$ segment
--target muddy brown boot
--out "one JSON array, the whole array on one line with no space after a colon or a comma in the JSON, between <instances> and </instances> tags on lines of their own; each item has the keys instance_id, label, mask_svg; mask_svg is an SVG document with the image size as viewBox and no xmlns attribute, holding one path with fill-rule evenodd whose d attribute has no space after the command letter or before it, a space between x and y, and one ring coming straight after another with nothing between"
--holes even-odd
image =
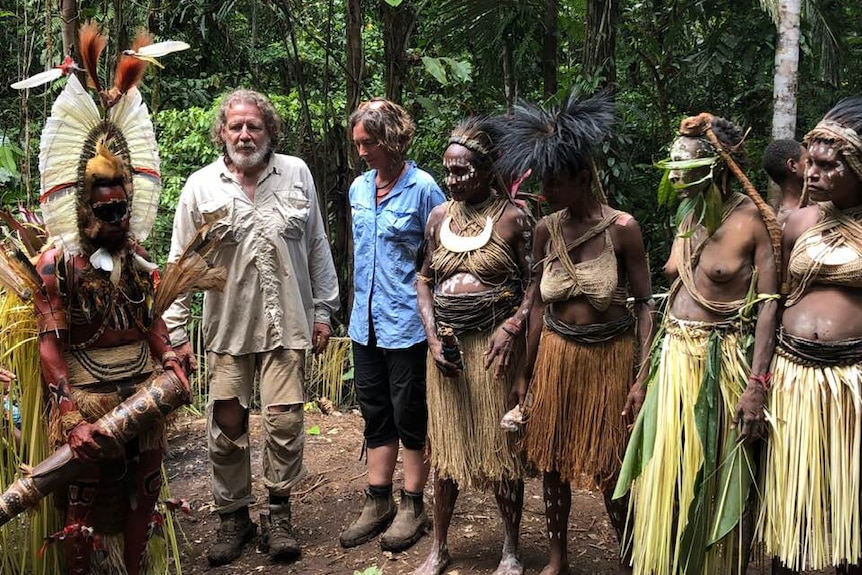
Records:
<instances>
[{"instance_id":1,"label":"muddy brown boot","mask_svg":"<svg viewBox=\"0 0 862 575\"><path fill-rule=\"evenodd\" d=\"M210 566L216 566L222 565L232 562L241 555L243 546L251 540L256 534L256 525L249 519L248 507L242 507L234 512L219 514L220 522L216 537L217 541L209 550L207 555Z\"/></svg>"},{"instance_id":2,"label":"muddy brown boot","mask_svg":"<svg viewBox=\"0 0 862 575\"><path fill-rule=\"evenodd\" d=\"M293 561L299 558L301 554L301 548L296 538L293 528L290 502L288 498L280 498L270 497L269 514L261 514L261 528L262 532L259 546L259 550L267 553L275 561Z\"/></svg>"},{"instance_id":3,"label":"muddy brown boot","mask_svg":"<svg viewBox=\"0 0 862 575\"><path fill-rule=\"evenodd\" d=\"M347 548L355 547L372 539L387 528L396 515L396 507L391 495L386 496L374 495L369 488L365 492L366 498L365 503L359 518L350 525L340 536L340 543L342 547Z\"/></svg>"},{"instance_id":4,"label":"muddy brown boot","mask_svg":"<svg viewBox=\"0 0 862 575\"><path fill-rule=\"evenodd\" d=\"M390 526L381 537L380 544L382 550L395 552L407 550L420 539L428 530L428 518L425 512L422 493L415 494L409 493L402 489L400 504L395 518Z\"/></svg>"}]
</instances>

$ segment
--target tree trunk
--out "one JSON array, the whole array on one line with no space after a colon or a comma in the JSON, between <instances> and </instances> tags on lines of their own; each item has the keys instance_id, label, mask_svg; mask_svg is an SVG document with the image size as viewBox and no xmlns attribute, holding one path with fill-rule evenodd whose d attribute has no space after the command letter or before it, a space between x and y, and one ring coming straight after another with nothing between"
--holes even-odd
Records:
<instances>
[{"instance_id":1,"label":"tree trunk","mask_svg":"<svg viewBox=\"0 0 862 575\"><path fill-rule=\"evenodd\" d=\"M800 0L780 0L779 6L778 39L775 56L775 64L773 102L774 106L772 132L773 139L791 139L795 138L797 108L796 97L798 85L799 49L800 39L800 16L801 6Z\"/></svg>"},{"instance_id":2,"label":"tree trunk","mask_svg":"<svg viewBox=\"0 0 862 575\"><path fill-rule=\"evenodd\" d=\"M380 1L380 8L381 19L383 23L384 55L385 69L384 74L386 98L399 104L402 102L404 85L408 70L408 66L406 50L415 25L417 13L415 7L409 1L401 2L396 8L384 1Z\"/></svg>"},{"instance_id":3,"label":"tree trunk","mask_svg":"<svg viewBox=\"0 0 862 575\"><path fill-rule=\"evenodd\" d=\"M61 31L63 46L63 54L72 56L76 61L80 61L80 57L78 53L78 11L77 0L60 0L60 9Z\"/></svg>"},{"instance_id":4,"label":"tree trunk","mask_svg":"<svg viewBox=\"0 0 862 575\"><path fill-rule=\"evenodd\" d=\"M583 59L585 72L588 77L602 76L600 85L613 88L616 83L615 50L616 33L619 17L619 0L586 0L586 25Z\"/></svg>"},{"instance_id":5,"label":"tree trunk","mask_svg":"<svg viewBox=\"0 0 862 575\"><path fill-rule=\"evenodd\" d=\"M517 96L517 86L514 68L514 40L513 42L511 26L504 31L503 46L504 50L503 55L503 62L504 94L508 113L514 112L514 103Z\"/></svg>"},{"instance_id":6,"label":"tree trunk","mask_svg":"<svg viewBox=\"0 0 862 575\"><path fill-rule=\"evenodd\" d=\"M546 98L555 95L558 89L557 78L558 54L558 28L557 24L558 14L558 4L557 0L546 0L543 18L542 61L543 80L544 94Z\"/></svg>"}]
</instances>

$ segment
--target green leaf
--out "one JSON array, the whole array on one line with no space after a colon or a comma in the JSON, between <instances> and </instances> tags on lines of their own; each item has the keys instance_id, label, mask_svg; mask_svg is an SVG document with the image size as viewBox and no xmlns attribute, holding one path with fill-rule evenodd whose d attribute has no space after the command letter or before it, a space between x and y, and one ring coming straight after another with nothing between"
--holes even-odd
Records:
<instances>
[{"instance_id":1,"label":"green leaf","mask_svg":"<svg viewBox=\"0 0 862 575\"><path fill-rule=\"evenodd\" d=\"M440 59L444 61L449 68L452 76L455 81L463 83L469 82L471 80L472 72L472 64L468 61L463 61L448 57L445 57Z\"/></svg>"},{"instance_id":2,"label":"green leaf","mask_svg":"<svg viewBox=\"0 0 862 575\"><path fill-rule=\"evenodd\" d=\"M445 69L440 58L435 58L424 56L422 58L423 64L427 72L433 76L442 85L448 85L448 81Z\"/></svg>"},{"instance_id":3,"label":"green leaf","mask_svg":"<svg viewBox=\"0 0 862 575\"><path fill-rule=\"evenodd\" d=\"M702 221L711 236L721 224L723 213L723 201L717 185L713 183L706 193L703 209L703 214Z\"/></svg>"},{"instance_id":4,"label":"green leaf","mask_svg":"<svg viewBox=\"0 0 862 575\"><path fill-rule=\"evenodd\" d=\"M666 205L670 205L673 199L674 191L673 187L670 182L669 176L670 172L669 170L665 170L663 174L658 187L657 202L659 206Z\"/></svg>"},{"instance_id":5,"label":"green leaf","mask_svg":"<svg viewBox=\"0 0 862 575\"><path fill-rule=\"evenodd\" d=\"M432 115L435 116L440 116L440 109L436 102L429 98L422 96L416 95L416 101Z\"/></svg>"},{"instance_id":6,"label":"green leaf","mask_svg":"<svg viewBox=\"0 0 862 575\"><path fill-rule=\"evenodd\" d=\"M386 3L393 7L397 7L401 5L403 2L403 0L384 0Z\"/></svg>"},{"instance_id":7,"label":"green leaf","mask_svg":"<svg viewBox=\"0 0 862 575\"><path fill-rule=\"evenodd\" d=\"M320 435L321 431L319 425L315 425L307 429L307 434L312 436L316 436Z\"/></svg>"}]
</instances>

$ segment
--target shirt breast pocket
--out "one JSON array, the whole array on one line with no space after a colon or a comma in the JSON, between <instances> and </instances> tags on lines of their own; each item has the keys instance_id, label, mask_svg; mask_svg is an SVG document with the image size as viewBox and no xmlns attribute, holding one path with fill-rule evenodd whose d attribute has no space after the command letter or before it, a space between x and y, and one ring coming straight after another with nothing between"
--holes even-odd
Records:
<instances>
[{"instance_id":1,"label":"shirt breast pocket","mask_svg":"<svg viewBox=\"0 0 862 575\"><path fill-rule=\"evenodd\" d=\"M383 239L396 243L405 243L411 245L418 244L424 231L419 224L418 214L414 211L385 210L381 215L381 234Z\"/></svg>"},{"instance_id":2,"label":"shirt breast pocket","mask_svg":"<svg viewBox=\"0 0 862 575\"><path fill-rule=\"evenodd\" d=\"M220 244L231 244L236 243L239 234L233 222L234 218L234 207L230 201L212 200L200 203L199 208L202 223L211 225L211 233L221 237Z\"/></svg>"},{"instance_id":3,"label":"shirt breast pocket","mask_svg":"<svg viewBox=\"0 0 862 575\"><path fill-rule=\"evenodd\" d=\"M280 200L278 209L283 219L283 227L281 232L284 237L288 239L295 240L301 239L304 234L309 216L311 203L302 190L301 183L297 183L294 188L288 190L284 190L277 194Z\"/></svg>"}]
</instances>

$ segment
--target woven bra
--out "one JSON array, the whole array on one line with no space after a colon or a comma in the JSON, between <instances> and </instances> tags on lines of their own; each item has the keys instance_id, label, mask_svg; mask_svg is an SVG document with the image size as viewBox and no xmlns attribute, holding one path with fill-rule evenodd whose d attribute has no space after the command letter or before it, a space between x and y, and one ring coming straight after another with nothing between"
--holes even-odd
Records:
<instances>
[{"instance_id":1,"label":"woven bra","mask_svg":"<svg viewBox=\"0 0 862 575\"><path fill-rule=\"evenodd\" d=\"M623 305L627 296L624 286L618 286L618 274L617 261L609 228L623 212L612 210L600 222L573 241L566 245L562 231L561 219L563 210L545 217L550 235L550 239L544 260L544 270L540 286L540 292L544 303L564 301L582 296L598 311L606 311L612 304ZM604 236L604 248L601 254L595 258L583 262L573 263L569 255L570 251L603 232ZM551 263L558 260L561 266L553 267Z\"/></svg>"}]
</instances>

